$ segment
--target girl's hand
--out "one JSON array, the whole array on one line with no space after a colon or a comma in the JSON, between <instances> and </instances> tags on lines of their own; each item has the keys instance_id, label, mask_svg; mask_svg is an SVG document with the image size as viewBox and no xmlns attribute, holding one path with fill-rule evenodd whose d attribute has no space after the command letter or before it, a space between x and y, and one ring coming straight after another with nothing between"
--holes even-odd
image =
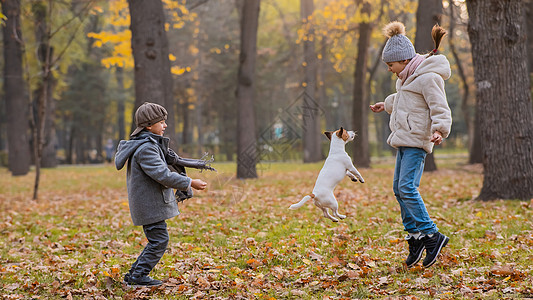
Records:
<instances>
[{"instance_id":1,"label":"girl's hand","mask_svg":"<svg viewBox=\"0 0 533 300\"><path fill-rule=\"evenodd\" d=\"M384 102L379 102L373 105L370 105L370 108L373 112L378 113L384 111Z\"/></svg>"},{"instance_id":2,"label":"girl's hand","mask_svg":"<svg viewBox=\"0 0 533 300\"><path fill-rule=\"evenodd\" d=\"M439 131L435 131L432 136L431 141L432 142L436 145L440 145L441 144L443 140L442 135Z\"/></svg>"},{"instance_id":3,"label":"girl's hand","mask_svg":"<svg viewBox=\"0 0 533 300\"><path fill-rule=\"evenodd\" d=\"M195 189L196 190L203 190L207 187L207 183L199 179L192 179L191 182L191 187Z\"/></svg>"}]
</instances>

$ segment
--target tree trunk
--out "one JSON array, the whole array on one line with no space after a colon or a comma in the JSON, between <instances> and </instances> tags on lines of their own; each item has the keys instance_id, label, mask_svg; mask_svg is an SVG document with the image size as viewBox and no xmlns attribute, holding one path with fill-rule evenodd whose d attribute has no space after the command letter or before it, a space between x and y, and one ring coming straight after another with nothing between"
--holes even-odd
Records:
<instances>
[{"instance_id":1,"label":"tree trunk","mask_svg":"<svg viewBox=\"0 0 533 300\"><path fill-rule=\"evenodd\" d=\"M533 196L533 111L530 92L530 81L527 64L526 29L524 15L524 2L517 0L466 0L469 16L468 31L471 43L476 87L477 110L479 117L482 143L484 174L483 186L478 198L482 200L503 199L517 199L530 200Z\"/></svg>"},{"instance_id":2,"label":"tree trunk","mask_svg":"<svg viewBox=\"0 0 533 300\"><path fill-rule=\"evenodd\" d=\"M528 49L529 72L533 74L533 19L533 0L527 0L525 6L526 4L526 12L525 16L527 21L526 20L527 31L526 29L527 34L527 38L528 44L527 48Z\"/></svg>"},{"instance_id":3,"label":"tree trunk","mask_svg":"<svg viewBox=\"0 0 533 300\"><path fill-rule=\"evenodd\" d=\"M461 104L461 110L463 115L464 121L466 125L469 143L468 145L469 153L469 164L481 163L481 151L479 135L476 130L480 127L476 126L473 120L471 111L468 102L470 95L470 91L463 65L459 56L459 52L455 45L455 25L457 21L455 12L456 10L456 6L453 2L449 4L450 12L449 42L451 52L453 56L458 73L461 79L463 92Z\"/></svg>"},{"instance_id":4,"label":"tree trunk","mask_svg":"<svg viewBox=\"0 0 533 300\"><path fill-rule=\"evenodd\" d=\"M116 67L115 72L117 83L118 88L117 109L117 113L118 115L117 120L118 140L121 140L125 138L125 100L124 77L124 73L122 67Z\"/></svg>"},{"instance_id":5,"label":"tree trunk","mask_svg":"<svg viewBox=\"0 0 533 300\"><path fill-rule=\"evenodd\" d=\"M149 1L137 0L128 0L129 7L131 18L131 23L130 27L132 34L132 51L134 59L135 95L135 107L133 111L132 121L132 128L135 129L135 124L134 115L137 108L144 102L150 102L159 104L165 107L169 113L167 121L169 128L167 134L170 138L172 143L176 142L174 118L174 103L172 95L172 80L170 68L168 41L165 29L165 17L163 7L161 0L153 0Z\"/></svg>"},{"instance_id":6,"label":"tree trunk","mask_svg":"<svg viewBox=\"0 0 533 300\"><path fill-rule=\"evenodd\" d=\"M258 159L257 142L255 128L254 98L255 88L254 80L257 46L257 34L260 4L260 0L245 0L241 3L241 44L239 60L238 83L236 94L238 115L237 120L237 178L257 178L256 164Z\"/></svg>"},{"instance_id":7,"label":"tree trunk","mask_svg":"<svg viewBox=\"0 0 533 300\"><path fill-rule=\"evenodd\" d=\"M44 168L53 168L57 167L58 162L57 161L56 152L58 144L55 122L56 102L53 96L53 92L55 85L56 81L52 73L50 71L48 76L44 79L47 83L43 85L48 91L40 96L47 97L46 102L45 112L44 135L44 142L42 151L41 166Z\"/></svg>"},{"instance_id":8,"label":"tree trunk","mask_svg":"<svg viewBox=\"0 0 533 300\"><path fill-rule=\"evenodd\" d=\"M37 56L42 68L41 76L35 99L38 111L37 122L37 128L39 132L40 139L38 141L40 167L49 168L57 167L56 151L57 145L57 140L55 128L55 103L53 97L53 91L55 83L54 75L51 71L51 66L54 48L50 44L50 8L42 1L38 1L33 4L32 9L35 17L34 21L35 25L35 37L38 44Z\"/></svg>"},{"instance_id":9,"label":"tree trunk","mask_svg":"<svg viewBox=\"0 0 533 300\"><path fill-rule=\"evenodd\" d=\"M8 164L10 172L15 176L28 174L31 158L29 141L28 102L24 95L24 85L22 59L22 42L20 16L20 0L4 0L2 3L2 12L7 18L3 27L4 51L4 94L6 102L6 106L7 124Z\"/></svg>"},{"instance_id":10,"label":"tree trunk","mask_svg":"<svg viewBox=\"0 0 533 300\"><path fill-rule=\"evenodd\" d=\"M320 161L322 157L320 145L320 139L322 136L320 133L320 105L315 97L315 93L317 86L317 60L315 51L314 32L313 28L307 21L309 16L313 15L314 7L313 0L300 0L301 18L304 22L303 26L307 26L307 31L306 35L308 38L303 42L304 52L304 95L303 99L304 103L302 108L303 118L303 162L308 163Z\"/></svg>"},{"instance_id":11,"label":"tree trunk","mask_svg":"<svg viewBox=\"0 0 533 300\"><path fill-rule=\"evenodd\" d=\"M483 154L482 147L481 132L479 114L477 111L474 116L473 126L472 131L472 136L471 147L469 153L469 164L478 164L483 162Z\"/></svg>"},{"instance_id":12,"label":"tree trunk","mask_svg":"<svg viewBox=\"0 0 533 300\"><path fill-rule=\"evenodd\" d=\"M418 53L427 53L434 49L434 44L430 34L433 26L440 23L442 12L442 0L419 0L416 16L416 34L414 46ZM425 160L424 171L437 171L437 166L434 157L434 152L427 155Z\"/></svg>"},{"instance_id":13,"label":"tree trunk","mask_svg":"<svg viewBox=\"0 0 533 300\"><path fill-rule=\"evenodd\" d=\"M366 168L370 167L370 156L368 132L368 113L369 101L366 95L368 49L370 44L370 40L372 32L372 24L369 22L361 22L359 25L358 54L357 54L354 78L353 101L352 130L356 131L357 137L354 147L354 151L352 157L354 164L359 167ZM371 3L365 2L360 12L369 16L371 12Z\"/></svg>"}]
</instances>

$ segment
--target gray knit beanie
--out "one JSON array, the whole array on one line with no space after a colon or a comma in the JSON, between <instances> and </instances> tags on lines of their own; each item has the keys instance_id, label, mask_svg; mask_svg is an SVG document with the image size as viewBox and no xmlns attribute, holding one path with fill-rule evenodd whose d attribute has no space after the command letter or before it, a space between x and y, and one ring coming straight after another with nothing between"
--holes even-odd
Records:
<instances>
[{"instance_id":1,"label":"gray knit beanie","mask_svg":"<svg viewBox=\"0 0 533 300\"><path fill-rule=\"evenodd\" d=\"M415 48L409 39L405 35L405 26L401 22L395 21L386 25L383 30L384 35L389 38L383 50L382 55L382 60L386 63L398 61L402 61L408 59L412 59L416 54Z\"/></svg>"},{"instance_id":2,"label":"gray knit beanie","mask_svg":"<svg viewBox=\"0 0 533 300\"><path fill-rule=\"evenodd\" d=\"M158 104L153 103L145 102L136 110L135 117L135 122L137 127L131 135L134 136L141 132L145 127L150 126L156 123L167 119L168 114L166 109L162 106Z\"/></svg>"}]
</instances>

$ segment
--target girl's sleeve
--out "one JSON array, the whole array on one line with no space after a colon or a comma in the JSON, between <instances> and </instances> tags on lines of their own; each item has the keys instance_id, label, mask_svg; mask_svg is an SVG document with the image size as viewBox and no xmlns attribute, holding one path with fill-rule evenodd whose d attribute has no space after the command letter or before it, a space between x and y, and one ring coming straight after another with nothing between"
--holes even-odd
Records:
<instances>
[{"instance_id":1,"label":"girl's sleeve","mask_svg":"<svg viewBox=\"0 0 533 300\"><path fill-rule=\"evenodd\" d=\"M385 102L384 100L385 106L385 111L390 114L392 113L394 103L397 92L386 97Z\"/></svg>"},{"instance_id":2,"label":"girl's sleeve","mask_svg":"<svg viewBox=\"0 0 533 300\"><path fill-rule=\"evenodd\" d=\"M424 81L425 85L422 89L422 94L428 106L430 112L431 126L431 132L440 131L444 139L449 136L451 129L452 121L451 112L446 97L444 86L444 80L439 74L428 74L428 78Z\"/></svg>"},{"instance_id":3,"label":"girl's sleeve","mask_svg":"<svg viewBox=\"0 0 533 300\"><path fill-rule=\"evenodd\" d=\"M154 180L166 187L186 191L191 185L191 179L188 177L175 172L171 172L168 167L166 162L161 158L158 147L157 145L145 147L139 154L138 152L137 161L139 162L140 166L145 173Z\"/></svg>"}]
</instances>

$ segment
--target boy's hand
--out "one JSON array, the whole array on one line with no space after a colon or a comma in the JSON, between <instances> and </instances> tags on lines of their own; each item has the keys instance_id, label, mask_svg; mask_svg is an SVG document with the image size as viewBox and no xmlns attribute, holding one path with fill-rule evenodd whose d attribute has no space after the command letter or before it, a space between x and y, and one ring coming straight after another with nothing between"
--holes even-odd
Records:
<instances>
[{"instance_id":1,"label":"boy's hand","mask_svg":"<svg viewBox=\"0 0 533 300\"><path fill-rule=\"evenodd\" d=\"M203 190L207 187L207 183L199 179L192 179L191 182L191 187L195 189L196 190Z\"/></svg>"},{"instance_id":2,"label":"boy's hand","mask_svg":"<svg viewBox=\"0 0 533 300\"><path fill-rule=\"evenodd\" d=\"M436 132L432 135L431 142L432 142L436 145L437 145L441 144L443 140L442 135L439 131L434 131Z\"/></svg>"},{"instance_id":3,"label":"boy's hand","mask_svg":"<svg viewBox=\"0 0 533 300\"><path fill-rule=\"evenodd\" d=\"M379 102L377 103L373 104L375 105L370 105L370 108L373 112L378 113L384 111L384 102Z\"/></svg>"}]
</instances>

